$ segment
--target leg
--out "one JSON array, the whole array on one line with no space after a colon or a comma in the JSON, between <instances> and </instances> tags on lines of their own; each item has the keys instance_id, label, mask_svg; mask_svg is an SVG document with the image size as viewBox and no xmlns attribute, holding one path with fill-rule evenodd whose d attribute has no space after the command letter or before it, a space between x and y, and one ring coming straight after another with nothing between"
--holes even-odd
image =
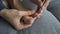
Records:
<instances>
[{"instance_id":1,"label":"leg","mask_svg":"<svg viewBox=\"0 0 60 34\"><path fill-rule=\"evenodd\" d=\"M20 34L60 34L59 30L60 32L60 28L58 27L60 27L60 23L59 22L51 13L46 10L45 10L43 14L40 19L37 19L31 28L28 28L23 30L17 33ZM57 27L57 28L56 29L56 27Z\"/></svg>"}]
</instances>

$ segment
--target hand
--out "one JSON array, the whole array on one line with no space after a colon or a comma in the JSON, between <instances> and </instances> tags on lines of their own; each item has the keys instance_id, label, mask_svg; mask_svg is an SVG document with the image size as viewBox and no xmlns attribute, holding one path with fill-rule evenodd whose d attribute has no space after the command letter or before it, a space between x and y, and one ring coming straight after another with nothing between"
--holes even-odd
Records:
<instances>
[{"instance_id":1,"label":"hand","mask_svg":"<svg viewBox=\"0 0 60 34\"><path fill-rule=\"evenodd\" d=\"M20 11L29 11L33 12L34 11L35 13L35 10L31 10L26 8L21 4L20 0L13 0L13 3L12 3L15 9L19 10ZM23 16L22 20L26 23L24 24L30 24L28 22L30 21L33 22L35 21L36 17L32 18L34 17L29 15L27 16ZM12 5L11 4L11 6L12 6ZM28 20L29 18L29 21Z\"/></svg>"},{"instance_id":2,"label":"hand","mask_svg":"<svg viewBox=\"0 0 60 34\"><path fill-rule=\"evenodd\" d=\"M42 14L44 9L46 9L49 4L50 0L43 0L45 1L39 0L31 0L32 2L38 5L38 8L35 14L33 15L36 15L37 19L38 17L39 19Z\"/></svg>"},{"instance_id":3,"label":"hand","mask_svg":"<svg viewBox=\"0 0 60 34\"><path fill-rule=\"evenodd\" d=\"M37 10L32 16L34 16L38 18L40 18L40 17L42 14L44 9L47 8L48 4L49 5L50 0L31 0L32 2L38 5L38 9ZM18 1L20 0L14 0L14 2L13 3L15 8L19 10L30 10L25 8L24 8L20 2Z\"/></svg>"},{"instance_id":4,"label":"hand","mask_svg":"<svg viewBox=\"0 0 60 34\"><path fill-rule=\"evenodd\" d=\"M4 9L0 12L0 16L2 16L3 18L6 19L10 24L12 24L17 30L20 30L25 28L27 28L29 27L32 26L33 23L33 21L31 21L32 19L31 17L27 17L27 15L30 15L33 14L34 12L31 12L31 11L19 11L14 9ZM31 23L30 24L25 24L25 22ZM22 18L23 16L26 16L26 18ZM25 20L24 22L23 20ZM26 19L27 18L27 19Z\"/></svg>"},{"instance_id":5,"label":"hand","mask_svg":"<svg viewBox=\"0 0 60 34\"><path fill-rule=\"evenodd\" d=\"M20 22L22 25L18 25L18 26L20 26L20 27L17 27L17 24L15 23L14 27L17 29L18 28L18 30L20 30L32 26L32 25L29 25L29 24L33 24L33 23L37 18L40 17L43 11L43 8L45 9L46 7L50 3L47 1L43 4L43 3L38 3L38 2L35 2L39 7L37 10L36 13L27 16L27 15L24 15L23 18L21 17L21 22ZM22 6L20 2L20 5L19 5L18 0L16 0L16 2L14 1L14 7L19 10L20 10L20 11L18 11L18 12L16 11L16 13L20 12L20 11L25 11L26 12L26 11L32 11L33 12L32 10L27 9ZM9 17L7 19L12 18L8 15ZM12 23L11 21L13 21L13 19L9 20ZM14 13L15 16L15 13L12 11ZM28 23L29 21L30 23ZM38 1L38 0L35 0ZM17 20L18 21L19 19ZM41 6L43 6L41 7ZM16 19L14 18L14 19ZM27 25L25 26L25 25ZM17 2L17 3L16 2ZM7 13L7 12L6 12ZM8 12L9 13L9 12ZM24 13L24 12L23 12ZM13 22L14 23L14 22ZM19 23L18 23L19 24ZM13 25L13 24L12 25ZM28 26L29 25L29 26ZM21 26L22 26L22 27ZM20 28L21 27L21 28Z\"/></svg>"}]
</instances>

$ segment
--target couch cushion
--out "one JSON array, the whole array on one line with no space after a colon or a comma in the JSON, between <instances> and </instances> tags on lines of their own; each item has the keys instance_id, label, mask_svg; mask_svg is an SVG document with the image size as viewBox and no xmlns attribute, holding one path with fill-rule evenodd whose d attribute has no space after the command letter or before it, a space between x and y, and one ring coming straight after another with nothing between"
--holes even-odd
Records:
<instances>
[{"instance_id":1,"label":"couch cushion","mask_svg":"<svg viewBox=\"0 0 60 34\"><path fill-rule=\"evenodd\" d=\"M1 17L0 18L0 34L17 34L17 31L12 27L11 26L8 22Z\"/></svg>"},{"instance_id":2,"label":"couch cushion","mask_svg":"<svg viewBox=\"0 0 60 34\"><path fill-rule=\"evenodd\" d=\"M52 0L49 5L48 8L48 10L54 14L59 21L60 21L60 0Z\"/></svg>"}]
</instances>

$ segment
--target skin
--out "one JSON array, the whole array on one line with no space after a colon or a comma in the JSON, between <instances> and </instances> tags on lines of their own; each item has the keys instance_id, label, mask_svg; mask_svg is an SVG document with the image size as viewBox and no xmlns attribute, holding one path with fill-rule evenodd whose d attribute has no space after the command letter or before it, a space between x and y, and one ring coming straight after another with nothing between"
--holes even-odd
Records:
<instances>
[{"instance_id":1,"label":"skin","mask_svg":"<svg viewBox=\"0 0 60 34\"><path fill-rule=\"evenodd\" d=\"M36 10L31 10L24 7L22 5L19 1L20 0L13 0L14 1L9 4L13 7L11 8L16 8L14 9L5 9L1 10L0 15L5 19L8 21L9 21L9 23L13 25L13 28L14 26L17 30L21 30L32 26L32 25L37 18L41 18L40 17L42 14L44 9L48 6L49 2L49 0L45 0L45 2L43 2L40 0L31 0L32 2L38 5L38 9L35 11ZM11 1L11 0L10 0L10 1Z\"/></svg>"},{"instance_id":2,"label":"skin","mask_svg":"<svg viewBox=\"0 0 60 34\"><path fill-rule=\"evenodd\" d=\"M48 6L49 2L49 0L44 1L46 2L43 1L43 2L40 0L29 0L38 5L38 7L37 11L33 14L28 17L32 17L33 20L34 18L34 20L38 18L40 18L41 14L42 14L44 9ZM22 6L22 5L19 0L13 0L13 3L12 3L15 9L20 10L20 11L23 10L23 11L27 11L30 10L26 8ZM34 11L36 10L32 10L30 11ZM21 0L21 2L22 2L22 1Z\"/></svg>"},{"instance_id":3,"label":"skin","mask_svg":"<svg viewBox=\"0 0 60 34\"><path fill-rule=\"evenodd\" d=\"M0 16L1 16L11 24L14 26L12 27L14 27L18 30L20 30L24 29L28 27L31 27L33 23L32 19L30 18L32 17L25 17L29 19L26 19L31 23L29 24L25 24L22 20L21 22L21 18L24 16L31 15L35 12L27 11L19 11L15 9L3 9L2 11L1 9ZM29 21L30 20L32 21Z\"/></svg>"},{"instance_id":4,"label":"skin","mask_svg":"<svg viewBox=\"0 0 60 34\"><path fill-rule=\"evenodd\" d=\"M45 0L45 2L43 2L40 0L31 0L32 2L38 5L38 8L35 14L33 15L36 15L37 19L38 17L39 19L42 14L44 9L46 9L49 4L50 0Z\"/></svg>"}]
</instances>

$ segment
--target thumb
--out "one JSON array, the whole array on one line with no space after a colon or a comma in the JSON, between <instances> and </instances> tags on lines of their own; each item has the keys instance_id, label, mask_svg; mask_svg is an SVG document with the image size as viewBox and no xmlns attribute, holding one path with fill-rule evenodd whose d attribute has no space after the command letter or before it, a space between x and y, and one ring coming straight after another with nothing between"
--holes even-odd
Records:
<instances>
[{"instance_id":1,"label":"thumb","mask_svg":"<svg viewBox=\"0 0 60 34\"><path fill-rule=\"evenodd\" d=\"M20 16L21 14L22 16L27 15L31 15L35 13L35 11L20 11L18 12Z\"/></svg>"}]
</instances>

